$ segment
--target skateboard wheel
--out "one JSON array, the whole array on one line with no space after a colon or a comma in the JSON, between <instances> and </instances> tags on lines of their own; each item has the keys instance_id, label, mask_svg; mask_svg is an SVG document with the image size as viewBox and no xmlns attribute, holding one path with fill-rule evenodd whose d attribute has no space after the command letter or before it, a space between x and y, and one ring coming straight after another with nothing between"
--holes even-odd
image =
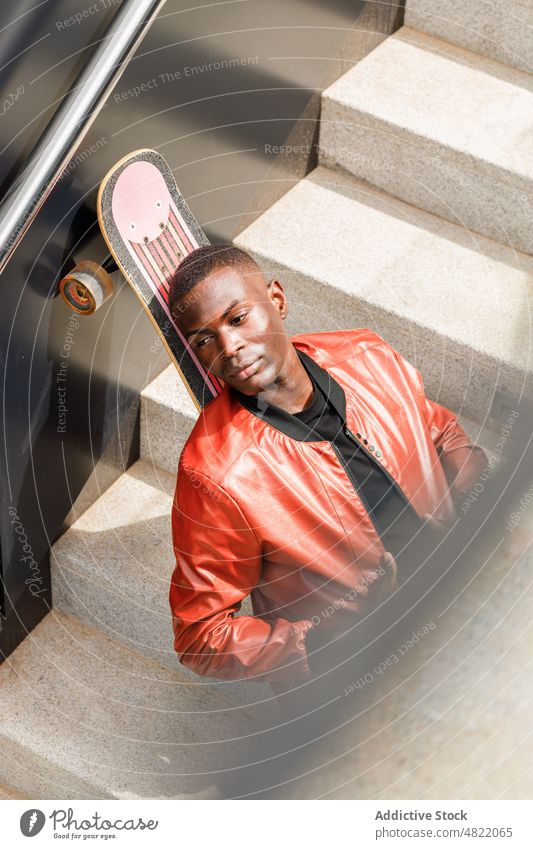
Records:
<instances>
[{"instance_id":1,"label":"skateboard wheel","mask_svg":"<svg viewBox=\"0 0 533 849\"><path fill-rule=\"evenodd\" d=\"M71 309L82 315L89 315L95 312L112 294L113 286L110 275L98 264L89 260L84 260L77 264L72 271L60 281L60 294Z\"/></svg>"}]
</instances>

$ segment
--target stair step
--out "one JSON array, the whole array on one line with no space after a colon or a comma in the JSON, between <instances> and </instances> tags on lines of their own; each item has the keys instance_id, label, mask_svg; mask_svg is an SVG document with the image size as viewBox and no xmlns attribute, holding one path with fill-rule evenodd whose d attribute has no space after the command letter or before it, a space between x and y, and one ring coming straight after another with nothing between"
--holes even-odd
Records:
<instances>
[{"instance_id":1,"label":"stair step","mask_svg":"<svg viewBox=\"0 0 533 849\"><path fill-rule=\"evenodd\" d=\"M53 546L51 559L53 600L54 607L72 615L107 634L144 656L179 674L183 681L209 683L214 705L241 705L272 698L272 691L266 682L245 681L228 682L199 677L180 663L174 650L168 594L174 563L171 534L171 509L176 477L141 460L130 467L67 531ZM248 599L241 609L241 614L251 612ZM177 388L177 396L184 399Z\"/></svg>"},{"instance_id":2,"label":"stair step","mask_svg":"<svg viewBox=\"0 0 533 849\"><path fill-rule=\"evenodd\" d=\"M175 367L171 364L141 392L141 428L140 451L141 457L155 466L176 475L179 456L187 438L198 416L198 412Z\"/></svg>"},{"instance_id":3,"label":"stair step","mask_svg":"<svg viewBox=\"0 0 533 849\"><path fill-rule=\"evenodd\" d=\"M531 201L533 186L533 76L408 28L404 27L391 36L323 93L320 132L320 162L341 169L410 203L505 244L533 253L533 230L531 226Z\"/></svg>"},{"instance_id":4,"label":"stair step","mask_svg":"<svg viewBox=\"0 0 533 849\"><path fill-rule=\"evenodd\" d=\"M405 12L405 22L408 26L435 36L528 72L533 72L533 6L529 0L507 0L503 3L494 2L487 4L487 0L441 0L437 3L433 0L408 0Z\"/></svg>"},{"instance_id":5,"label":"stair step","mask_svg":"<svg viewBox=\"0 0 533 849\"><path fill-rule=\"evenodd\" d=\"M533 260L491 240L470 234L456 225L415 208L341 173L318 167L236 238L236 244L253 255L269 278L277 275L286 288L289 302L288 329L290 333L336 330L340 328L371 327L421 370L428 396L458 413L483 423L497 386L513 393L533 397L533 389L528 357L530 346L529 305L532 294Z\"/></svg>"},{"instance_id":6,"label":"stair step","mask_svg":"<svg viewBox=\"0 0 533 849\"><path fill-rule=\"evenodd\" d=\"M245 765L248 726L244 722L242 712L228 711L219 703L215 708L210 686L186 683L181 676L127 649L97 630L57 610L51 611L0 667L2 702L0 710L0 780L30 798L182 798L190 796L217 798L221 795L217 787L223 769L233 770L235 758L240 766Z\"/></svg>"}]
</instances>

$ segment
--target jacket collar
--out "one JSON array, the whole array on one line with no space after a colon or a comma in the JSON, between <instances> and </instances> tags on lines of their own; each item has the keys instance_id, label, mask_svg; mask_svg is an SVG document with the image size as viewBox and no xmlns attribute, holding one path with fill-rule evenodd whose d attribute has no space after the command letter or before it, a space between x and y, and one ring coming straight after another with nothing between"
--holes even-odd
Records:
<instances>
[{"instance_id":1,"label":"jacket collar","mask_svg":"<svg viewBox=\"0 0 533 849\"><path fill-rule=\"evenodd\" d=\"M254 415L288 436L299 441L323 441L323 438L310 428L307 424L276 405L269 404L255 396L246 395L231 387L232 392L242 406ZM328 371L323 368L312 358L307 354L294 346L302 364L311 378L318 386L329 400L341 418L344 426L346 422L346 400L344 390Z\"/></svg>"}]
</instances>

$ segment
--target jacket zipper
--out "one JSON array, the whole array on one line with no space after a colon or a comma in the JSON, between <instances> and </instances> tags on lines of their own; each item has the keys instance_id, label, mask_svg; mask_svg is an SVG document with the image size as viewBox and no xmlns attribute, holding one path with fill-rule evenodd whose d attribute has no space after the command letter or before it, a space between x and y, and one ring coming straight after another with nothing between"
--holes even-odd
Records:
<instances>
[{"instance_id":1,"label":"jacket zipper","mask_svg":"<svg viewBox=\"0 0 533 849\"><path fill-rule=\"evenodd\" d=\"M399 485L382 464L378 462L372 453L367 450L364 446L355 436L347 426L345 428L345 432L364 452L374 463L377 463L379 467L384 473L390 482L401 495L409 507L414 510L410 502L405 493Z\"/></svg>"},{"instance_id":2,"label":"jacket zipper","mask_svg":"<svg viewBox=\"0 0 533 849\"><path fill-rule=\"evenodd\" d=\"M378 523L371 511L366 498L360 486L354 477L349 467L348 462L336 444L332 440L331 443L334 451L338 457L347 476L351 482L374 526L377 533L380 538L382 537L382 532L378 525Z\"/></svg>"},{"instance_id":3,"label":"jacket zipper","mask_svg":"<svg viewBox=\"0 0 533 849\"><path fill-rule=\"evenodd\" d=\"M370 509L366 498L360 486L354 477L350 470L348 462L335 442L331 440L331 444L356 492L361 500L378 534L381 539L382 533L379 527L379 523L374 517ZM418 516L404 492L387 470L378 462L371 452L368 451L346 425L343 432L361 449L372 462L377 463L379 467L392 485L400 494L409 508Z\"/></svg>"}]
</instances>

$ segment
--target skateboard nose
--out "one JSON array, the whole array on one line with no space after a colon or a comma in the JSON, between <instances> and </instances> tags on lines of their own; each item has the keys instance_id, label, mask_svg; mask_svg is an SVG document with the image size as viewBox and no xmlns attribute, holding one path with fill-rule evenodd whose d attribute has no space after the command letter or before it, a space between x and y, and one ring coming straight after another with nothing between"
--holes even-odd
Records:
<instances>
[{"instance_id":1,"label":"skateboard nose","mask_svg":"<svg viewBox=\"0 0 533 849\"><path fill-rule=\"evenodd\" d=\"M121 235L132 242L140 242L151 241L159 237L162 229L161 224L166 225L169 215L168 189L161 174L151 162L139 161L128 166L118 178L113 196L112 210L116 225Z\"/></svg>"}]
</instances>

